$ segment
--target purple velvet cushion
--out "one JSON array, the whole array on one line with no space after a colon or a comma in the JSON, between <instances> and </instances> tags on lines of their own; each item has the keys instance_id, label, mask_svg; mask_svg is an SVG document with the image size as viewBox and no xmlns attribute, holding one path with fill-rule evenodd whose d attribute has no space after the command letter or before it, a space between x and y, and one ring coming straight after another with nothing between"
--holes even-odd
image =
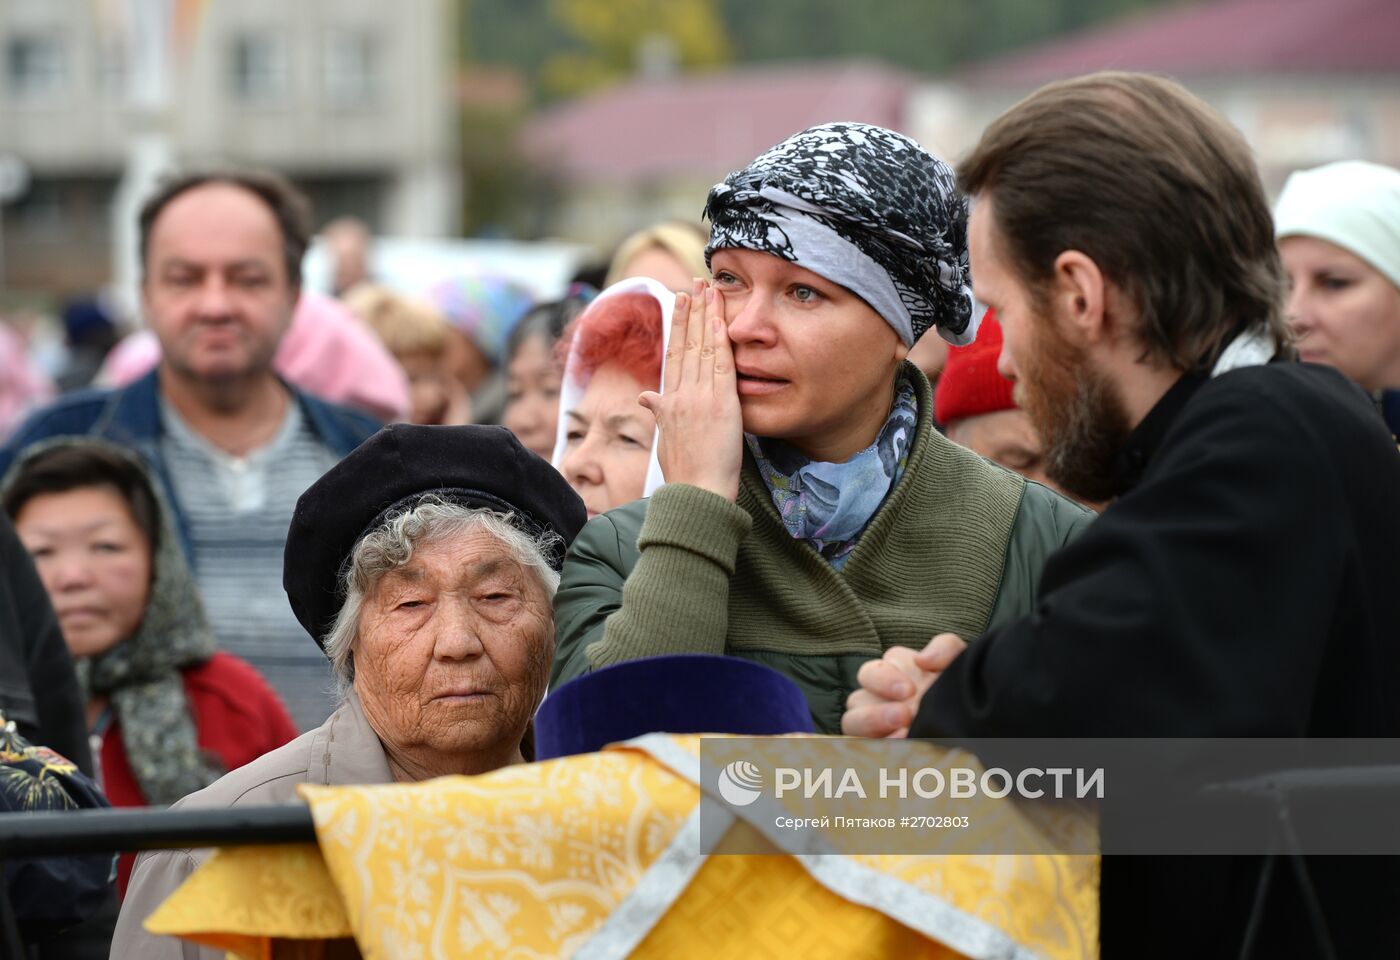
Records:
<instances>
[{"instance_id":1,"label":"purple velvet cushion","mask_svg":"<svg viewBox=\"0 0 1400 960\"><path fill-rule=\"evenodd\" d=\"M548 695L535 718L536 759L542 760L599 750L607 744L654 732L764 735L816 732L807 702L797 683L770 667L734 657L702 655L675 655L634 660L603 668L570 681Z\"/></svg>"}]
</instances>

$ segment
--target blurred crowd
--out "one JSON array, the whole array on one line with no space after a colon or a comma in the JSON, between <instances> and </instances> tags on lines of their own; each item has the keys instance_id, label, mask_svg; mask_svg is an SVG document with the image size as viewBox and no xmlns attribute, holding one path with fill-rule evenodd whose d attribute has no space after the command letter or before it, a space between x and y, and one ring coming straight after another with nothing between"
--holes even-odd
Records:
<instances>
[{"instance_id":1,"label":"blurred crowd","mask_svg":"<svg viewBox=\"0 0 1400 960\"><path fill-rule=\"evenodd\" d=\"M59 346L19 319L0 324L0 538L7 584L0 592L0 708L16 740L0 756L64 771L79 806L216 806L295 801L294 784L404 782L533 760L532 718L547 690L625 661L680 652L742 657L776 669L802 688L817 731L861 735L1391 736L1400 729L1389 678L1400 662L1387 588L1400 572L1400 172L1356 159L1294 174L1270 209L1244 143L1209 107L1167 82L1112 74L1047 88L997 121L957 172L899 133L835 123L797 134L714 187L702 222L656 222L542 302L520 278L476 269L409 291L376 280L371 231L350 217L331 220L319 235L335 266L329 294L301 288L312 213L290 183L267 171L189 170L165 180L140 211L140 329L95 298L63 306ZM112 956L179 956L195 949L150 937L139 924L208 852L123 855L114 882L123 903ZM1104 945L1166 925L1173 876L1104 868ZM105 957L116 902L73 892L26 921L27 936ZM1373 927L1355 918L1400 889L1389 874L1362 894L1324 869L1322 903L1337 941L1367 944ZM1245 935L1228 869L1219 875L1205 956ZM1280 907L1266 918L1263 945L1295 938L1299 912Z\"/></svg>"}]
</instances>

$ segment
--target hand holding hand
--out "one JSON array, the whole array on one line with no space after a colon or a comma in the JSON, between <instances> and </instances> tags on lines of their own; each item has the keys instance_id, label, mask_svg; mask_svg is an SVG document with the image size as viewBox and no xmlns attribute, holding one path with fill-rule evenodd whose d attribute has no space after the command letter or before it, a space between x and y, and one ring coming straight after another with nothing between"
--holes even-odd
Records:
<instances>
[{"instance_id":1,"label":"hand holding hand","mask_svg":"<svg viewBox=\"0 0 1400 960\"><path fill-rule=\"evenodd\" d=\"M850 694L842 721L842 731L845 735L878 738L901 738L907 736L922 697L952 661L966 649L967 644L954 633L936 635L923 650L916 652L906 647L896 646L886 650L882 658L866 662L857 673L861 687Z\"/></svg>"},{"instance_id":2,"label":"hand holding hand","mask_svg":"<svg viewBox=\"0 0 1400 960\"><path fill-rule=\"evenodd\" d=\"M640 394L639 403L655 414L659 430L658 460L667 483L687 483L716 493L734 503L737 499L743 447L742 419L737 390L734 363L725 320L723 296L703 281L696 280L691 294L677 294L665 364L663 393L650 391Z\"/></svg>"}]
</instances>

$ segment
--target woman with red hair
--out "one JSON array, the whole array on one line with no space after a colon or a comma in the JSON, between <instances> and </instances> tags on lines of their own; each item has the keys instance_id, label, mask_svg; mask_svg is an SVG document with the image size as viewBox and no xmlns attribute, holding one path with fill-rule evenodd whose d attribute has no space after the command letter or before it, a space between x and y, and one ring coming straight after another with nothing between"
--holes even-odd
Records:
<instances>
[{"instance_id":1,"label":"woman with red hair","mask_svg":"<svg viewBox=\"0 0 1400 960\"><path fill-rule=\"evenodd\" d=\"M641 392L659 390L674 295L656 280L633 277L608 287L570 326L562 340L568 352L561 394L559 421L553 463L585 503L589 518L649 495L663 480L656 456L656 417L637 402Z\"/></svg>"}]
</instances>

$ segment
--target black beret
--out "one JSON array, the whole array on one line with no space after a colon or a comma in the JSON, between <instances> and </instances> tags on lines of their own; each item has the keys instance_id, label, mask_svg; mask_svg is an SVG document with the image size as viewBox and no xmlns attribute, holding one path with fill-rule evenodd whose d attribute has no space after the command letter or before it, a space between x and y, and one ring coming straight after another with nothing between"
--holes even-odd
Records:
<instances>
[{"instance_id":1,"label":"black beret","mask_svg":"<svg viewBox=\"0 0 1400 960\"><path fill-rule=\"evenodd\" d=\"M547 461L525 448L507 428L496 426L437 426L392 424L373 435L310 486L297 501L285 546L283 584L295 615L320 646L333 625L345 598L341 591L341 574L357 542L393 510L411 507L416 500L430 493L455 503L513 514L513 524L533 537L550 530L570 545L588 517L581 499ZM563 549L548 558L556 570L562 568Z\"/></svg>"}]
</instances>

